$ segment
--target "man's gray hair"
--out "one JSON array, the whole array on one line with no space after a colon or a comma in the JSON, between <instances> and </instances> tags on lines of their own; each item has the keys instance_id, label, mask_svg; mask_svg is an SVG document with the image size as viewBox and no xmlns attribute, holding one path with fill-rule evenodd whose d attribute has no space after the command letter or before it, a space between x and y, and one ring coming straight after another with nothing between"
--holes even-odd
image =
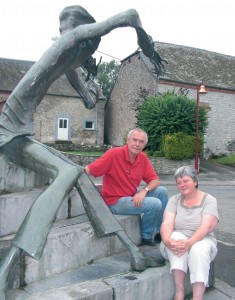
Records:
<instances>
[{"instance_id":1,"label":"man's gray hair","mask_svg":"<svg viewBox=\"0 0 235 300\"><path fill-rule=\"evenodd\" d=\"M184 176L188 176L192 178L194 182L196 182L197 183L196 188L198 187L198 179L197 174L195 169L190 166L183 166L179 168L175 171L174 177L176 181L178 177L179 178L183 178Z\"/></svg>"},{"instance_id":2,"label":"man's gray hair","mask_svg":"<svg viewBox=\"0 0 235 300\"><path fill-rule=\"evenodd\" d=\"M129 139L133 132L137 131L138 132L144 133L146 138L146 145L148 142L148 135L147 134L143 129L139 128L135 128L135 129L130 130L128 134L127 135L127 139Z\"/></svg>"}]
</instances>

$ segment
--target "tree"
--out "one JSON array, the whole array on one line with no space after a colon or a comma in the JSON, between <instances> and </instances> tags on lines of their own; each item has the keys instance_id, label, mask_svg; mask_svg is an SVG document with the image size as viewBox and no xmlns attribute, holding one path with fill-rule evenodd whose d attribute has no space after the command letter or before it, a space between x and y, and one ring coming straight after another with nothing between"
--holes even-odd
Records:
<instances>
[{"instance_id":1,"label":"tree","mask_svg":"<svg viewBox=\"0 0 235 300\"><path fill-rule=\"evenodd\" d=\"M102 90L104 95L108 101L114 85L118 75L119 67L120 69L120 64L114 60L109 61L111 62L104 62L100 64L98 68L98 72L97 77Z\"/></svg>"},{"instance_id":2,"label":"tree","mask_svg":"<svg viewBox=\"0 0 235 300\"><path fill-rule=\"evenodd\" d=\"M137 125L143 129L148 133L149 139L147 149L153 151L160 151L160 146L164 135L171 133L171 134L180 132L189 135L195 136L196 128L196 101L193 101L184 95L180 94L176 94L173 92L169 92L157 97L149 97L142 103L137 112ZM199 108L199 135L203 135L205 132L208 124L207 117L207 112L204 106Z\"/></svg>"}]
</instances>

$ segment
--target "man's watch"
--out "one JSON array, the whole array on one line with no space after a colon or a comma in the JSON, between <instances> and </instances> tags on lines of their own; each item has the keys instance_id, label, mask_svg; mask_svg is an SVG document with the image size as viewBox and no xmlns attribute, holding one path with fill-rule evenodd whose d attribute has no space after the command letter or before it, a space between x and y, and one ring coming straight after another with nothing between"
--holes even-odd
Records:
<instances>
[{"instance_id":1,"label":"man's watch","mask_svg":"<svg viewBox=\"0 0 235 300\"><path fill-rule=\"evenodd\" d=\"M150 189L146 187L144 188L147 192L147 194L148 194L150 190L148 190Z\"/></svg>"}]
</instances>

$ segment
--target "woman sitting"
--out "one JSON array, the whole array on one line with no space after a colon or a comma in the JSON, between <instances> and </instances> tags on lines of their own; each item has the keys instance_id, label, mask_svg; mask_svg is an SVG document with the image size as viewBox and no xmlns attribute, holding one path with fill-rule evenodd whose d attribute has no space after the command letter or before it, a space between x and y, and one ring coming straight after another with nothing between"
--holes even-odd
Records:
<instances>
[{"instance_id":1,"label":"woman sitting","mask_svg":"<svg viewBox=\"0 0 235 300\"><path fill-rule=\"evenodd\" d=\"M188 166L183 166L176 170L174 177L180 193L172 197L169 201L165 210L161 231L162 242L160 246L161 253L165 259L169 260L170 264L170 269L173 275L176 290L174 300L183 300L185 295L185 279L188 267L190 274L190 281L192 285L193 296L193 300L202 300L208 283L210 264L217 254L217 242L213 232L217 225L219 219L216 198L198 189L198 180L197 175L194 169Z\"/></svg>"}]
</instances>

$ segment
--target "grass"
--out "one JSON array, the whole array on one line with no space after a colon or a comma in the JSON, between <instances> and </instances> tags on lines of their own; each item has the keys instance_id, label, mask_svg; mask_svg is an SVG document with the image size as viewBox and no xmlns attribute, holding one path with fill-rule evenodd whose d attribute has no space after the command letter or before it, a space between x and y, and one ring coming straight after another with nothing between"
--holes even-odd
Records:
<instances>
[{"instance_id":1,"label":"grass","mask_svg":"<svg viewBox=\"0 0 235 300\"><path fill-rule=\"evenodd\" d=\"M235 167L235 155L229 155L231 156L226 156L215 158L210 159L211 162L219 163L220 164L227 165ZM84 156L90 155L91 156L100 156L104 153L102 152L93 152L83 151L85 152L77 151L71 151L66 153L76 154Z\"/></svg>"},{"instance_id":2,"label":"grass","mask_svg":"<svg viewBox=\"0 0 235 300\"><path fill-rule=\"evenodd\" d=\"M227 165L235 167L235 155L231 155L229 156L225 156L211 159L209 159L213 162L215 162L220 164Z\"/></svg>"}]
</instances>

